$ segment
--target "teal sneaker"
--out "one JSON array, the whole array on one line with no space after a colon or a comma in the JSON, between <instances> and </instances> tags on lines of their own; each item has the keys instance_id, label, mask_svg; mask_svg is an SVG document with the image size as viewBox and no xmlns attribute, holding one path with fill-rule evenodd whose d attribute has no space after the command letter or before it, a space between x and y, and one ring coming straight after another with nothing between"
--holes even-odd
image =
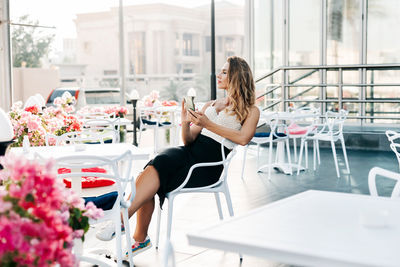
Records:
<instances>
[{"instance_id":1,"label":"teal sneaker","mask_svg":"<svg viewBox=\"0 0 400 267\"><path fill-rule=\"evenodd\" d=\"M134 242L134 244L132 246L132 256L134 256L146 250L151 248L152 246L152 244L150 240L149 236L146 236L145 240L142 242ZM126 252L126 257L128 257L128 252Z\"/></svg>"}]
</instances>

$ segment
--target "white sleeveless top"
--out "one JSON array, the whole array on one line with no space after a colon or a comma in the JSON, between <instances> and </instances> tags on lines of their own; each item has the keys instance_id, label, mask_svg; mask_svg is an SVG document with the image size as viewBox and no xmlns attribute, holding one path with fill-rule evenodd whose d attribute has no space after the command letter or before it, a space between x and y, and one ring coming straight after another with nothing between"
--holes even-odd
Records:
<instances>
[{"instance_id":1,"label":"white sleeveless top","mask_svg":"<svg viewBox=\"0 0 400 267\"><path fill-rule=\"evenodd\" d=\"M225 109L221 110L218 114L215 108L215 106L210 105L205 111L205 115L207 116L209 120L219 125L232 129L236 130L240 130L242 126L238 120L237 119L235 115L228 114ZM221 143L224 138L212 132L205 128L203 128L201 134L205 136L209 137L220 143ZM231 141L227 139L224 143L225 147L229 149L233 149L234 145L235 144Z\"/></svg>"}]
</instances>

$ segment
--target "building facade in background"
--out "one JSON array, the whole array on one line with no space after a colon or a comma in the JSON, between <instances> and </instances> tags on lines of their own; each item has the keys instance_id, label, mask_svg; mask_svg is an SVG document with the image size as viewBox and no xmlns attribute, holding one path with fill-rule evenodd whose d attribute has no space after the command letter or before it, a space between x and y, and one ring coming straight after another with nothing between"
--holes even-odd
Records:
<instances>
[{"instance_id":1,"label":"building facade in background","mask_svg":"<svg viewBox=\"0 0 400 267\"><path fill-rule=\"evenodd\" d=\"M190 87L194 87L198 92L198 100L208 100L210 91L210 67L211 47L210 24L210 5L194 8L188 8L163 4L124 6L125 54L125 66L127 77L127 90L137 89L142 96L152 90L159 90L165 98L175 98L179 95L185 94ZM119 82L118 8L111 8L109 11L83 14L78 14L75 21L77 30L76 49L76 64L86 65L83 86L87 87L108 86L117 87ZM243 7L226 2L216 4L216 61L217 69L223 65L227 57L234 55L242 56L244 52L244 12Z\"/></svg>"}]
</instances>

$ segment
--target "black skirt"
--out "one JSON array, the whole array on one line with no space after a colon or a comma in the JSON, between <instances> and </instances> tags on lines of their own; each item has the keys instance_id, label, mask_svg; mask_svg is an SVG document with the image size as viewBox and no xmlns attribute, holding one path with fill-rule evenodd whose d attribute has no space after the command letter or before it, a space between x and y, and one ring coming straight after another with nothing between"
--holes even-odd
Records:
<instances>
[{"instance_id":1,"label":"black skirt","mask_svg":"<svg viewBox=\"0 0 400 267\"><path fill-rule=\"evenodd\" d=\"M164 202L166 193L171 192L182 184L188 174L190 167L197 163L212 162L222 161L221 148L221 144L213 139L200 134L191 145L174 147L166 149L160 153L153 159L148 162L145 168L150 165L156 169L159 175L160 183L160 187L157 193L160 201L161 208ZM185 187L188 188L200 187L210 185L218 181L223 169L222 165L214 166L195 168L188 182ZM230 150L225 147L225 157L229 154Z\"/></svg>"}]
</instances>

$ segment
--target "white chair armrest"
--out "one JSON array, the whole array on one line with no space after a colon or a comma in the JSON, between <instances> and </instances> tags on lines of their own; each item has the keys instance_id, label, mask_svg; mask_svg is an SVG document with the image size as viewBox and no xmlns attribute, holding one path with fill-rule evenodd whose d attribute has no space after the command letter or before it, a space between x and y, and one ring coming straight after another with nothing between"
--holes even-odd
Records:
<instances>
[{"instance_id":1,"label":"white chair armrest","mask_svg":"<svg viewBox=\"0 0 400 267\"><path fill-rule=\"evenodd\" d=\"M376 187L376 175L378 175L395 180L397 181L392 192L391 198L398 197L400 197L400 173L393 172L379 167L375 167L370 170L368 177L368 182L370 193L373 196L378 196L377 188Z\"/></svg>"}]
</instances>

